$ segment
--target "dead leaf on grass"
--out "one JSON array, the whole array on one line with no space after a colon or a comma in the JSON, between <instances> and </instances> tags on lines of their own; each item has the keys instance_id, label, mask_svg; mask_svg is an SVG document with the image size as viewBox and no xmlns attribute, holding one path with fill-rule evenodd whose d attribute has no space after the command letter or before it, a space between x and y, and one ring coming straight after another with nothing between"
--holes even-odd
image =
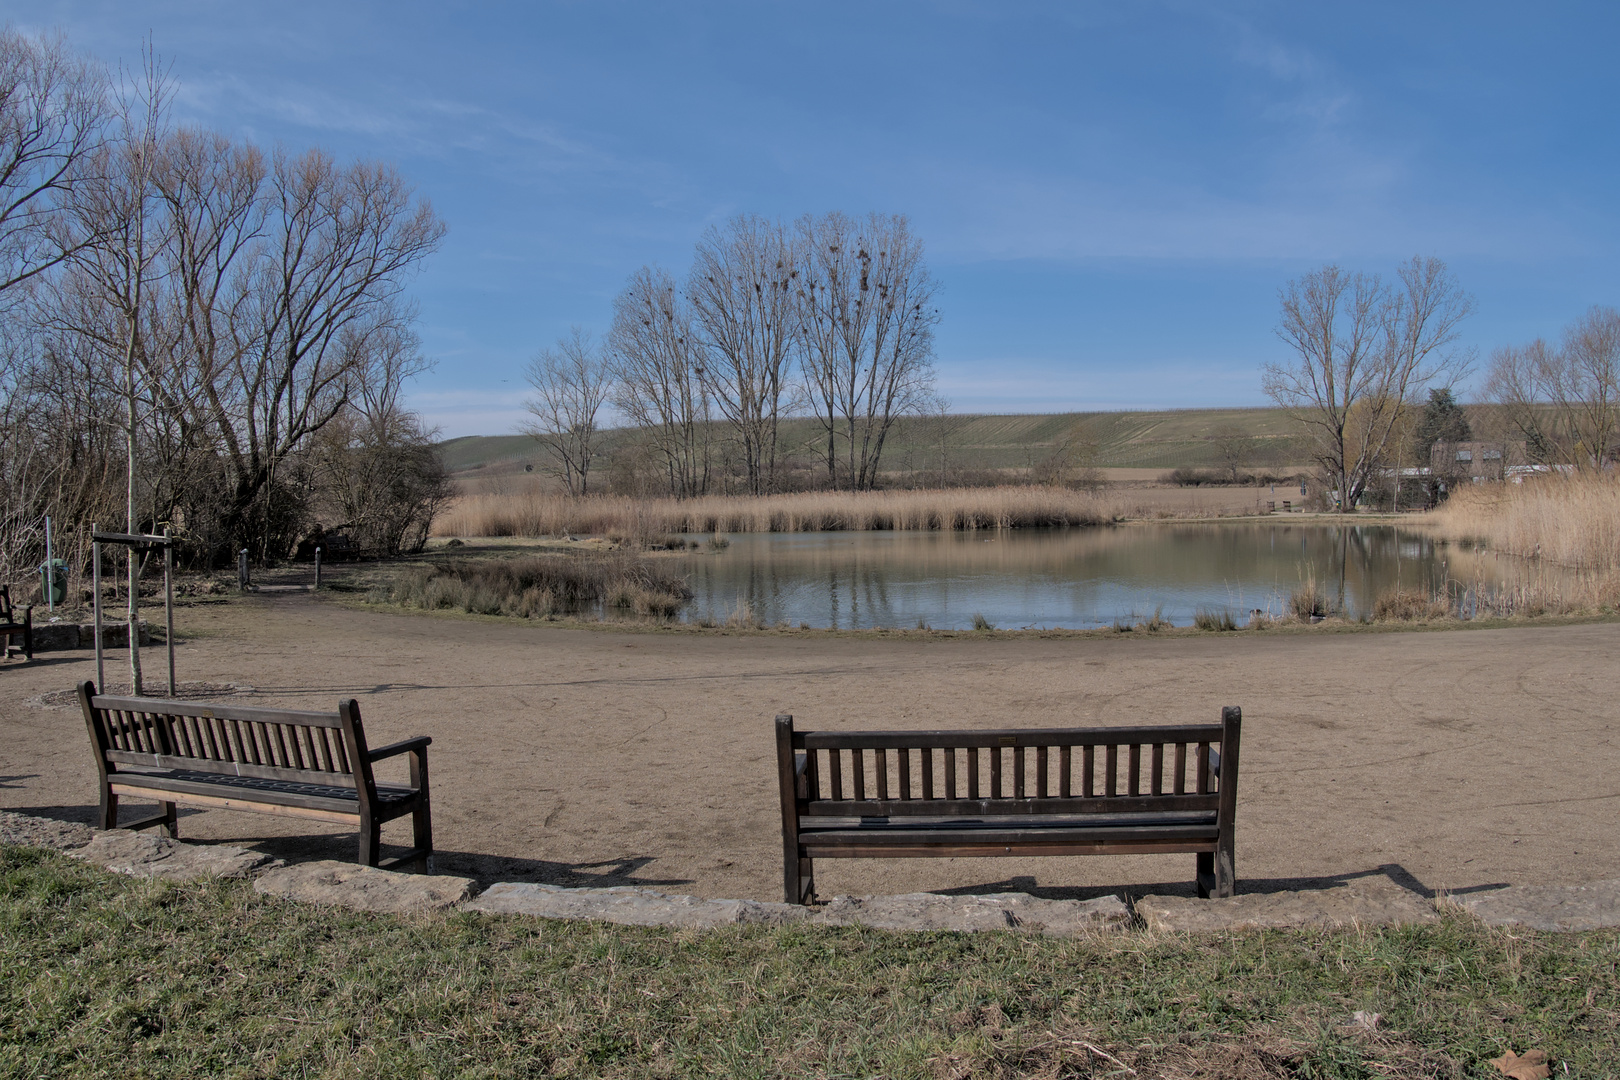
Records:
<instances>
[{"instance_id":1,"label":"dead leaf on grass","mask_svg":"<svg viewBox=\"0 0 1620 1080\"><path fill-rule=\"evenodd\" d=\"M1551 1075L1548 1054L1538 1049L1531 1049L1521 1056L1508 1049L1501 1058L1492 1059L1491 1063L1503 1074L1513 1080L1547 1080Z\"/></svg>"}]
</instances>

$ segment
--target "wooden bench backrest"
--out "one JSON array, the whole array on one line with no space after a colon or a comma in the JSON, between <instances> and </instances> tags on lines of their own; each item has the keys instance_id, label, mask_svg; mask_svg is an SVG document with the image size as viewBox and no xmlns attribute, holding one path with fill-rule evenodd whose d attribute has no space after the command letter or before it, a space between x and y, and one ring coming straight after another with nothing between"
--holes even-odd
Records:
<instances>
[{"instance_id":1,"label":"wooden bench backrest","mask_svg":"<svg viewBox=\"0 0 1620 1080\"><path fill-rule=\"evenodd\" d=\"M1063 814L1083 813L1213 811L1220 809L1220 764L1223 754L1235 763L1239 710L1228 709L1221 724L1150 727L962 730L958 731L792 731L792 717L778 717L778 745L793 752L799 815L861 817Z\"/></svg>"},{"instance_id":2,"label":"wooden bench backrest","mask_svg":"<svg viewBox=\"0 0 1620 1080\"><path fill-rule=\"evenodd\" d=\"M93 742L112 772L121 764L336 786L373 788L372 774L357 705L347 701L335 712L287 710L95 695L93 682L80 685L79 695Z\"/></svg>"},{"instance_id":3,"label":"wooden bench backrest","mask_svg":"<svg viewBox=\"0 0 1620 1080\"><path fill-rule=\"evenodd\" d=\"M10 595L10 585L0 585L0 623L12 623L16 622L12 601Z\"/></svg>"}]
</instances>

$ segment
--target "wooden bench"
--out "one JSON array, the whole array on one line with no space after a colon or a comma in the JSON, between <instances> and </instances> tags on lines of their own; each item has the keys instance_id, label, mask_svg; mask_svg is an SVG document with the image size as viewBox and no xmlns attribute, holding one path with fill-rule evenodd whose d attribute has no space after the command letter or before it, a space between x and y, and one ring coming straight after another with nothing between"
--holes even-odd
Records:
<instances>
[{"instance_id":1,"label":"wooden bench","mask_svg":"<svg viewBox=\"0 0 1620 1080\"><path fill-rule=\"evenodd\" d=\"M828 858L860 858L1195 853L1198 895L1231 896L1235 885L1234 836L1241 710L1227 706L1220 724L1186 726L928 731L795 731L792 716L777 716L776 730L784 848L784 893L788 903L806 903L814 894L813 861Z\"/></svg>"},{"instance_id":2,"label":"wooden bench","mask_svg":"<svg viewBox=\"0 0 1620 1080\"><path fill-rule=\"evenodd\" d=\"M9 656L12 635L20 633L23 639L23 652L28 659L32 661L33 645L33 632L31 616L31 605L22 605L23 618L20 622L16 619L8 585L0 585L0 635L5 635L5 655Z\"/></svg>"},{"instance_id":3,"label":"wooden bench","mask_svg":"<svg viewBox=\"0 0 1620 1080\"><path fill-rule=\"evenodd\" d=\"M94 683L86 681L77 688L100 777L100 828L116 829L120 796L161 802L160 813L124 824L121 828L139 829L157 825L176 836L176 805L251 811L359 825L359 862L371 866L394 866L413 860L424 870L433 851L427 754L432 739L423 735L375 749L368 748L357 701L341 701L336 712L297 711L96 695ZM413 815L414 849L396 858L380 861L380 825L408 814ZM403 754L409 754L409 784L379 784L373 776L374 763Z\"/></svg>"}]
</instances>

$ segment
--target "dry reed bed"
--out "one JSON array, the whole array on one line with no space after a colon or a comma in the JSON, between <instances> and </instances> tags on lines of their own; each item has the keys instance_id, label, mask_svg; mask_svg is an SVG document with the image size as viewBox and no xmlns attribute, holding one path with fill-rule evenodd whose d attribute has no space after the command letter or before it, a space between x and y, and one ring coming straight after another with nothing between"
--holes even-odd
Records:
<instances>
[{"instance_id":1,"label":"dry reed bed","mask_svg":"<svg viewBox=\"0 0 1620 1080\"><path fill-rule=\"evenodd\" d=\"M434 521L434 536L538 537L570 534L645 537L659 534L900 530L961 530L1055 526L1089 526L1105 524L1124 516L1124 501L1055 487L1010 487L890 492L826 492L761 496L709 496L685 500L666 498L638 499L622 496L597 496L581 499L541 493L464 495Z\"/></svg>"},{"instance_id":2,"label":"dry reed bed","mask_svg":"<svg viewBox=\"0 0 1620 1080\"><path fill-rule=\"evenodd\" d=\"M1499 553L1539 558L1554 565L1607 575L1620 569L1620 478L1610 475L1540 476L1522 484L1489 484L1462 487L1441 507L1427 516L1430 525L1452 538L1482 540Z\"/></svg>"}]
</instances>

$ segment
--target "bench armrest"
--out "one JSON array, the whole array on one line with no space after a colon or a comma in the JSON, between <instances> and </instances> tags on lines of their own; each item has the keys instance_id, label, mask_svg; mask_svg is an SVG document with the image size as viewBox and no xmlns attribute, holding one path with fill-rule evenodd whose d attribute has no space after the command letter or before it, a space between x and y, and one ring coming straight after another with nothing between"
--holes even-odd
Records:
<instances>
[{"instance_id":1,"label":"bench armrest","mask_svg":"<svg viewBox=\"0 0 1620 1080\"><path fill-rule=\"evenodd\" d=\"M413 751L421 751L431 744L432 740L430 736L418 736L370 750L367 755L369 761L374 762L403 753Z\"/></svg>"}]
</instances>

